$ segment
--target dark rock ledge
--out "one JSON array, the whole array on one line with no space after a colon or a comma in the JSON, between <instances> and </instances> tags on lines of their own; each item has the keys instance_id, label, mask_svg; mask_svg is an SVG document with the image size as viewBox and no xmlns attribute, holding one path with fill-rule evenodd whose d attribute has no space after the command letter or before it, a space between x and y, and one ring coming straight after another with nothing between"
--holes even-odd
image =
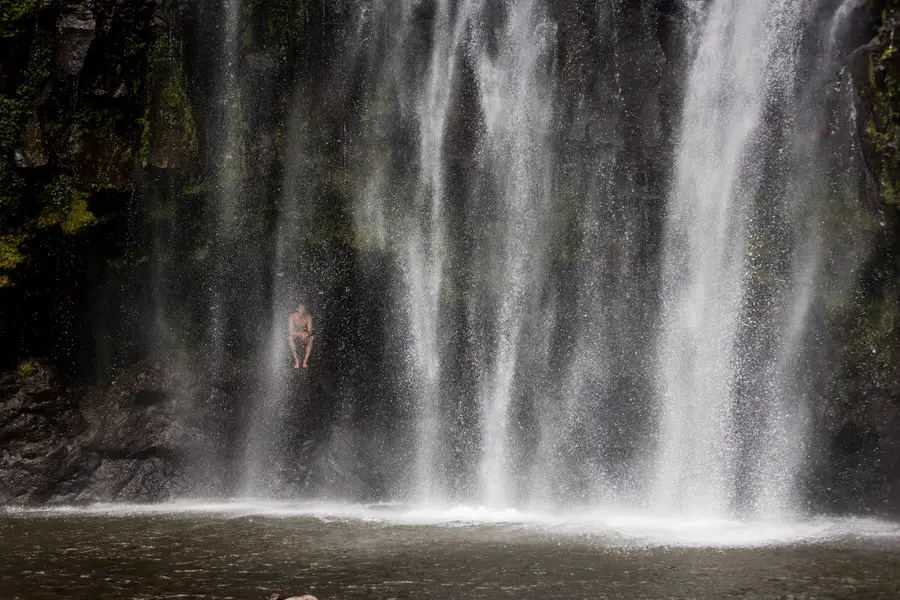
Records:
<instances>
[{"instance_id":1,"label":"dark rock ledge","mask_svg":"<svg viewBox=\"0 0 900 600\"><path fill-rule=\"evenodd\" d=\"M16 372L0 374L0 504L82 504L94 502L155 502L171 498L178 490L185 449L194 445L189 441L198 439L197 432L189 431L175 418L174 396L167 392L173 382L157 369L131 373L117 381L104 392L64 387L51 370L37 363L23 363Z\"/></svg>"}]
</instances>

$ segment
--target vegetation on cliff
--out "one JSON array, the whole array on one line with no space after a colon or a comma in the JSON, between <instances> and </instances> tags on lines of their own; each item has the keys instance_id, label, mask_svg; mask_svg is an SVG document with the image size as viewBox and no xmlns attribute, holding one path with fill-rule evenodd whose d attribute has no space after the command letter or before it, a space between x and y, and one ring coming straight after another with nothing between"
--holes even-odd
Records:
<instances>
[{"instance_id":1,"label":"vegetation on cliff","mask_svg":"<svg viewBox=\"0 0 900 600\"><path fill-rule=\"evenodd\" d=\"M0 35L6 35L17 32L25 18L34 14L40 4L40 0L0 0Z\"/></svg>"},{"instance_id":2,"label":"vegetation on cliff","mask_svg":"<svg viewBox=\"0 0 900 600\"><path fill-rule=\"evenodd\" d=\"M870 396L900 398L900 327L900 0L878 0L872 3L876 13L877 36L869 55L869 87L861 90L864 101L866 132L871 143L869 164L877 181L883 203L880 207L882 231L876 240L871 263L866 278L866 307L856 319L853 334L848 338L855 341L854 357L867 356L869 369L862 369L865 386L880 390Z\"/></svg>"},{"instance_id":3,"label":"vegetation on cliff","mask_svg":"<svg viewBox=\"0 0 900 600\"><path fill-rule=\"evenodd\" d=\"M191 107L182 85L183 72L166 24L164 7L149 3L83 2L72 4L3 1L2 43L9 56L3 63L0 94L0 287L13 286L20 271L51 236L84 235L86 229L122 213L134 188L139 156L162 168L189 161L197 149Z\"/></svg>"},{"instance_id":4,"label":"vegetation on cliff","mask_svg":"<svg viewBox=\"0 0 900 600\"><path fill-rule=\"evenodd\" d=\"M875 46L869 57L869 87L863 92L869 101L870 109L866 124L866 132L875 150L873 156L876 174L884 200L887 204L896 205L900 204L900 141L900 51L900 0L885 0L874 4L878 14L878 33Z\"/></svg>"},{"instance_id":5,"label":"vegetation on cliff","mask_svg":"<svg viewBox=\"0 0 900 600\"><path fill-rule=\"evenodd\" d=\"M190 169L192 160L196 159L197 145L196 132L191 105L184 88L184 76L181 55L178 42L169 36L161 35L153 42L149 54L149 66L147 78L147 94L146 111L141 120L141 165L145 168L149 165L160 168L184 167Z\"/></svg>"}]
</instances>

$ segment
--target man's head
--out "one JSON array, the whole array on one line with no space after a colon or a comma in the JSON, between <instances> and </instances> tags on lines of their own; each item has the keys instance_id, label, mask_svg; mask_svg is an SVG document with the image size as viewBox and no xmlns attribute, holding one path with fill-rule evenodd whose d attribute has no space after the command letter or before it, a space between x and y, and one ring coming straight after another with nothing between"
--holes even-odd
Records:
<instances>
[{"instance_id":1,"label":"man's head","mask_svg":"<svg viewBox=\"0 0 900 600\"><path fill-rule=\"evenodd\" d=\"M306 310L305 302L303 300L299 300L297 304L297 306L296 311L301 314L305 314Z\"/></svg>"}]
</instances>

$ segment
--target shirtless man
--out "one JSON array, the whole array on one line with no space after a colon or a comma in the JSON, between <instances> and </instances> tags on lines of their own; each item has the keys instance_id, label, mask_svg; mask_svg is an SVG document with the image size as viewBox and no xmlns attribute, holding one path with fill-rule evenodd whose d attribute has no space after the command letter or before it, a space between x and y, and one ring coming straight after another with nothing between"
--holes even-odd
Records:
<instances>
[{"instance_id":1,"label":"shirtless man","mask_svg":"<svg viewBox=\"0 0 900 600\"><path fill-rule=\"evenodd\" d=\"M311 351L313 338L312 333L313 327L311 315L307 311L304 303L300 302L295 311L290 314L289 321L289 342L294 360L294 368L299 369L301 365L297 350L298 345L305 345L305 354L302 363L302 367L306 370L308 361Z\"/></svg>"}]
</instances>

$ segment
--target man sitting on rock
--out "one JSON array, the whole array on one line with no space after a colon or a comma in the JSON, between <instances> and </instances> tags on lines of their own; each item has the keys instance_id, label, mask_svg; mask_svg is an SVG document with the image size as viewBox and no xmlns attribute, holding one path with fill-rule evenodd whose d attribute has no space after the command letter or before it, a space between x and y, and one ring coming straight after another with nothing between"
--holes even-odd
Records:
<instances>
[{"instance_id":1,"label":"man sitting on rock","mask_svg":"<svg viewBox=\"0 0 900 600\"><path fill-rule=\"evenodd\" d=\"M294 368L299 369L301 364L299 358L297 348L300 345L305 346L305 353L302 364L302 368L306 369L311 352L313 339L312 332L313 327L311 315L306 310L305 304L301 301L298 305L296 310L291 313L289 319L289 342L294 360Z\"/></svg>"}]
</instances>

